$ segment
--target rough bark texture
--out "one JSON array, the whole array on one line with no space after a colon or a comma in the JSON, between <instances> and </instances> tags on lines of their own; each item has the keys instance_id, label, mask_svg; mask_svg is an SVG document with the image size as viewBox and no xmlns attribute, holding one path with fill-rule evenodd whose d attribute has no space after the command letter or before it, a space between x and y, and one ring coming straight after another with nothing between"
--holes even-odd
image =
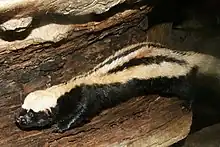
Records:
<instances>
[{"instance_id":1,"label":"rough bark texture","mask_svg":"<svg viewBox=\"0 0 220 147\"><path fill-rule=\"evenodd\" d=\"M47 13L55 13L63 15L70 15L68 14L75 15L84 15L93 13L100 14L105 12L116 5L117 5L126 1L124 0L79 0L75 1L61 0L46 0L48 1L40 0L11 0L7 0L5 1L1 1L0 4L0 11L1 21L4 21L10 18L18 18L30 16Z\"/></svg>"},{"instance_id":2,"label":"rough bark texture","mask_svg":"<svg viewBox=\"0 0 220 147\"><path fill-rule=\"evenodd\" d=\"M186 137L190 130L191 114L187 109L181 107L181 101L174 99L168 99L156 96L150 96L148 97L142 97L136 98L116 107L105 111L95 118L88 124L82 127L71 130L63 134L59 134L51 133L51 129L40 131L36 131L24 132L15 127L11 120L6 119L5 125L2 129L5 133L1 135L0 145L3 146L64 146L81 146L86 147L101 146L105 147L106 146L153 146L153 147L168 146Z\"/></svg>"},{"instance_id":3,"label":"rough bark texture","mask_svg":"<svg viewBox=\"0 0 220 147\"><path fill-rule=\"evenodd\" d=\"M10 18L17 18L30 15L35 17L35 12L39 14L46 11L54 13L64 12L75 15L80 11L79 15L92 12L104 14L98 15L85 15L81 17L59 17L52 15L38 16L31 19L18 27L9 27L1 32L0 49L0 119L0 146L89 146L117 146L121 145L136 146L168 146L182 139L188 134L191 123L191 118L192 114L181 107L181 100L160 98L157 96L140 97L123 104L115 108L107 110L92 120L92 122L80 128L74 129L63 134L53 134L50 129L41 131L35 131L25 132L18 129L14 123L14 115L17 111L27 93L69 80L75 75L87 71L116 51L121 48L128 45L146 40L160 42L179 49L191 49L203 52L211 52L210 45L218 49L220 45L215 43L220 39L215 35L208 39L206 33L197 31L193 32L182 29L172 30L172 24L167 24L153 28L149 31L149 22L160 20L164 18L164 14L169 8L164 11L155 13L152 4L140 3L134 4L135 0L130 4L122 4L109 10L108 9L124 1L104 1L107 3L100 3L101 0L95 2L88 7L95 8L93 5L99 3L106 6L102 11L98 9L83 9L84 4L76 7L79 10L74 9L65 11L63 5L57 5L60 0L52 2L50 7L46 5L37 11L33 9L25 10L29 7L22 8L15 5L16 9L11 9L14 13L1 9L0 13L5 16L0 21L4 21ZM62 6L62 9L49 9L55 6ZM77 2L94 2L85 0ZM90 10L86 13L82 10ZM44 1L39 0L37 4ZM34 4L33 0L28 2ZM18 7L20 11L16 11Z\"/></svg>"},{"instance_id":4,"label":"rough bark texture","mask_svg":"<svg viewBox=\"0 0 220 147\"><path fill-rule=\"evenodd\" d=\"M148 27L148 20L146 14L150 13L151 7L143 6L142 9L134 9L119 11L112 10L107 14L99 15L99 21L83 24L72 24L69 22L66 24L53 24L46 23L45 18L41 18L35 26L32 24L31 31L18 32L8 33L2 34L0 53L0 76L1 95L0 104L0 113L1 121L0 126L1 130L0 137L0 146L57 146L61 145L72 146L95 146L111 146L123 144L134 145L143 145L166 146L174 143L182 139L188 134L191 123L191 113L180 109L179 101L165 100L153 98L142 99L127 103L117 108L112 109L96 118L89 124L81 128L75 129L63 134L52 134L50 130L25 132L18 129L14 123L14 115L18 110L26 94L32 91L50 86L68 80L78 73L85 72L92 68L92 67L117 50L132 43L141 42L147 39L146 30ZM23 38L16 39L21 36L28 36ZM10 42L4 41L11 38Z\"/></svg>"}]
</instances>

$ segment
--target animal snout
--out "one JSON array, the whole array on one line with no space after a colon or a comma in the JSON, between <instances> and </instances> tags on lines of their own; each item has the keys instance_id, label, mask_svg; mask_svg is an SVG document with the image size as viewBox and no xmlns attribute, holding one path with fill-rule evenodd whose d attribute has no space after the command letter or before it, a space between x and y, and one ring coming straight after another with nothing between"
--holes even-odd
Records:
<instances>
[{"instance_id":1,"label":"animal snout","mask_svg":"<svg viewBox=\"0 0 220 147\"><path fill-rule=\"evenodd\" d=\"M27 123L27 122L26 118L25 118L21 116L17 118L16 121L18 124L22 125L26 125Z\"/></svg>"}]
</instances>

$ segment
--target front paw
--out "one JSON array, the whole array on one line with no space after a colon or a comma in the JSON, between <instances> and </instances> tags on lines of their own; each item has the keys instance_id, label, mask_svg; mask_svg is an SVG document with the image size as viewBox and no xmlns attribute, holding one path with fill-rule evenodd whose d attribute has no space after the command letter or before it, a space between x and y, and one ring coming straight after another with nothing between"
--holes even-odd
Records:
<instances>
[{"instance_id":1,"label":"front paw","mask_svg":"<svg viewBox=\"0 0 220 147\"><path fill-rule=\"evenodd\" d=\"M54 125L52 129L52 133L63 133L67 130L69 129L67 127L63 127L65 126L60 124L62 123L58 123Z\"/></svg>"}]
</instances>

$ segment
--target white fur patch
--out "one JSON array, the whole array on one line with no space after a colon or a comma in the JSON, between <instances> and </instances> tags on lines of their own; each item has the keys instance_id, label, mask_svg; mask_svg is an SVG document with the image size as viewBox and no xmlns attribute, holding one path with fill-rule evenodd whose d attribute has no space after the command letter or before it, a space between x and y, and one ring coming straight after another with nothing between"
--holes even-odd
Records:
<instances>
[{"instance_id":1,"label":"white fur patch","mask_svg":"<svg viewBox=\"0 0 220 147\"><path fill-rule=\"evenodd\" d=\"M67 92L68 92L76 86L82 84L92 85L93 84L109 84L118 82L123 83L134 78L143 79L147 79L161 77L167 77L169 78L183 76L191 71L192 67L197 66L199 67L199 71L205 73L216 73L220 74L220 61L213 57L205 55L192 52L183 52L183 53L159 47L149 46L147 42L145 47L141 47L135 51L125 56L119 58L112 62L113 63L103 64L105 63L114 57L120 56L124 52L133 48L139 44L128 47L119 51L114 55L110 57L103 62L96 66L97 70L93 70L87 73L82 76L78 76L70 80L65 84L61 84L53 86L45 90L41 90L30 93L25 99L22 108L29 110L31 109L36 112L48 110L50 111L50 107L55 107L57 104L57 99L58 99ZM187 63L182 65L172 62L162 62L158 64L141 65L130 67L121 71L114 73L108 74L108 71L125 63L130 61L132 59L136 58L149 57L154 56L165 56L174 58L178 60L183 60Z\"/></svg>"},{"instance_id":2,"label":"white fur patch","mask_svg":"<svg viewBox=\"0 0 220 147\"><path fill-rule=\"evenodd\" d=\"M47 110L51 111L50 107L51 108L54 108L57 104L57 99L66 92L68 92L66 86L63 84L59 84L61 85L56 85L49 88L45 90L38 90L31 93L27 95L22 106L22 108L27 109L25 110L29 110L31 109L35 112L43 111L47 111Z\"/></svg>"},{"instance_id":3,"label":"white fur patch","mask_svg":"<svg viewBox=\"0 0 220 147\"><path fill-rule=\"evenodd\" d=\"M98 84L108 84L120 82L121 83L125 83L129 80L134 79L132 78L144 79L148 80L146 79L161 77L167 77L169 78L183 76L190 72L191 71L191 67L190 66L186 66L180 65L176 63L164 62L158 64L142 65L131 67L122 71L119 71L119 72L106 75L98 76L100 77L94 76L88 77L88 79L83 82L86 84L91 85L95 83Z\"/></svg>"},{"instance_id":4,"label":"white fur patch","mask_svg":"<svg viewBox=\"0 0 220 147\"><path fill-rule=\"evenodd\" d=\"M49 112L51 107L55 107L57 103L57 99L56 99L54 94L52 93L50 93L44 90L38 90L40 91L35 91L27 95L27 97L26 97L22 106L22 108L27 109L25 110L30 110L31 108L34 112L45 111L47 109L49 109Z\"/></svg>"}]
</instances>

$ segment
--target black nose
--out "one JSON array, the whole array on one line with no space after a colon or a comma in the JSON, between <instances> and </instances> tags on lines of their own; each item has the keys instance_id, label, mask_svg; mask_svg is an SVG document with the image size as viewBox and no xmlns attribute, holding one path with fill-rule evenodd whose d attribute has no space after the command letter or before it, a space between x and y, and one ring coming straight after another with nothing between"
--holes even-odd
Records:
<instances>
[{"instance_id":1,"label":"black nose","mask_svg":"<svg viewBox=\"0 0 220 147\"><path fill-rule=\"evenodd\" d=\"M27 120L23 117L21 117L21 116L17 118L16 121L18 124L25 125L27 124Z\"/></svg>"}]
</instances>

